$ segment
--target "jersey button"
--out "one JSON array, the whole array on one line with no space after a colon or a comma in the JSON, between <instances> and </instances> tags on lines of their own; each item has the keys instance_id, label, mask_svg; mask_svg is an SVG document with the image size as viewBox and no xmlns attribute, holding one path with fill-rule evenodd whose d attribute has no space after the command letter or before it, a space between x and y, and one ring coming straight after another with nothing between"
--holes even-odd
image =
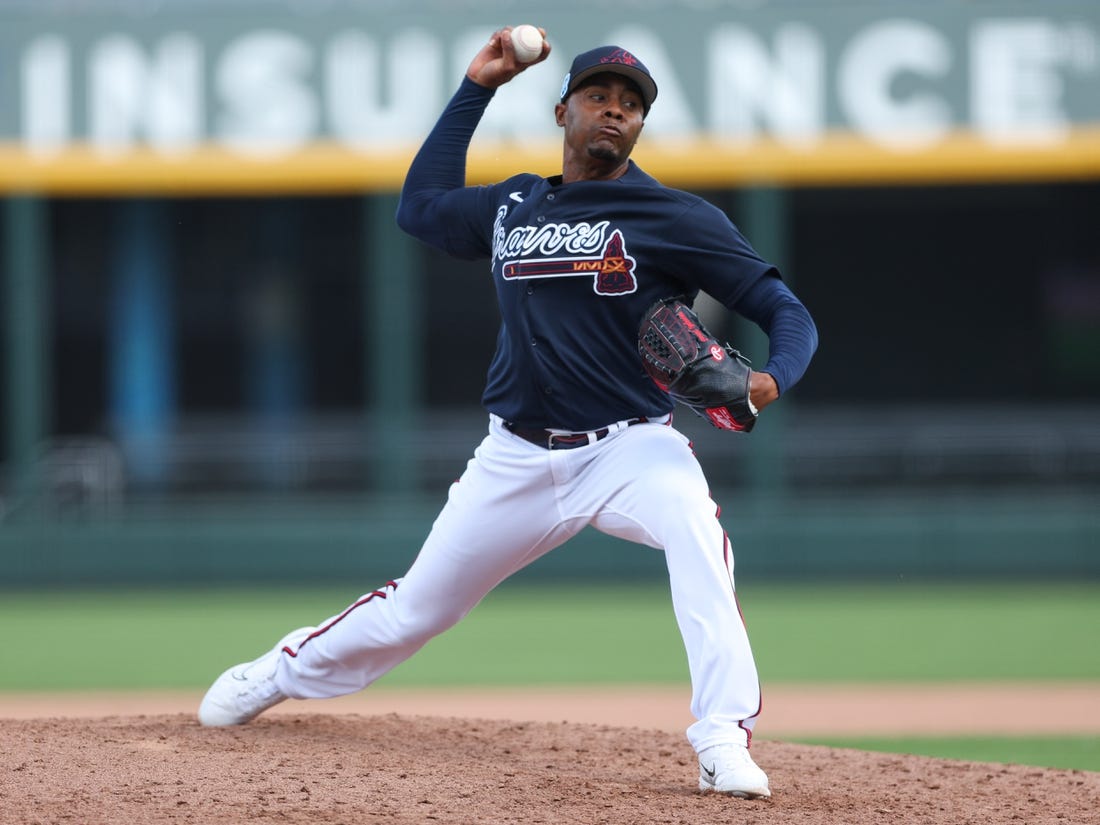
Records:
<instances>
[{"instance_id":1,"label":"jersey button","mask_svg":"<svg viewBox=\"0 0 1100 825\"><path fill-rule=\"evenodd\" d=\"M546 220L545 216L541 215L537 217L537 222L542 223Z\"/></svg>"},{"instance_id":2,"label":"jersey button","mask_svg":"<svg viewBox=\"0 0 1100 825\"><path fill-rule=\"evenodd\" d=\"M547 386L545 387L544 388L544 393L548 395L553 393L553 389L551 387Z\"/></svg>"},{"instance_id":3,"label":"jersey button","mask_svg":"<svg viewBox=\"0 0 1100 825\"><path fill-rule=\"evenodd\" d=\"M537 346L537 339L533 336L530 341L530 342L533 347Z\"/></svg>"},{"instance_id":4,"label":"jersey button","mask_svg":"<svg viewBox=\"0 0 1100 825\"><path fill-rule=\"evenodd\" d=\"M526 287L526 294L529 295L533 294L534 290L534 288L531 284Z\"/></svg>"},{"instance_id":5,"label":"jersey button","mask_svg":"<svg viewBox=\"0 0 1100 825\"><path fill-rule=\"evenodd\" d=\"M552 201L555 199L555 194L551 193L547 195L547 200Z\"/></svg>"}]
</instances>

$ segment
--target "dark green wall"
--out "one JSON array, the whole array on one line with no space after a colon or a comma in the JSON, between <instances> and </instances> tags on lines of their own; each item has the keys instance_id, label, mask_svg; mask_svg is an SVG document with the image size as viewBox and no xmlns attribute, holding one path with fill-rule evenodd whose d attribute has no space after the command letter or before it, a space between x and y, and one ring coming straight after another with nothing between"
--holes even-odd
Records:
<instances>
[{"instance_id":1,"label":"dark green wall","mask_svg":"<svg viewBox=\"0 0 1100 825\"><path fill-rule=\"evenodd\" d=\"M124 518L25 523L9 520L0 531L0 587L87 584L201 584L358 581L367 586L403 575L428 530L442 499L401 497L305 504L232 505L228 503L132 514ZM1100 578L1100 513L1095 496L960 498L907 496L817 497L785 501L750 496L735 490L718 490L714 496L722 506L722 520L732 539L739 576L776 581L950 578ZM661 553L587 531L518 575L527 581L594 578L607 582L664 576Z\"/></svg>"}]
</instances>

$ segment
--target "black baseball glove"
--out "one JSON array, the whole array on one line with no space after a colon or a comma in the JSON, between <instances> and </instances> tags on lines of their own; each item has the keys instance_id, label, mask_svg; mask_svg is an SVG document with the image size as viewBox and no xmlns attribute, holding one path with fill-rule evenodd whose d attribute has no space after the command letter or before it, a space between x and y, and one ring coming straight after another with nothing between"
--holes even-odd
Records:
<instances>
[{"instance_id":1,"label":"black baseball glove","mask_svg":"<svg viewBox=\"0 0 1100 825\"><path fill-rule=\"evenodd\" d=\"M639 330L638 345L645 369L649 376L676 401L690 408L719 429L748 432L755 426L758 412L749 399L750 371L748 359L727 344L720 343L706 330L696 313L679 298L667 298L653 304L644 314Z\"/></svg>"}]
</instances>

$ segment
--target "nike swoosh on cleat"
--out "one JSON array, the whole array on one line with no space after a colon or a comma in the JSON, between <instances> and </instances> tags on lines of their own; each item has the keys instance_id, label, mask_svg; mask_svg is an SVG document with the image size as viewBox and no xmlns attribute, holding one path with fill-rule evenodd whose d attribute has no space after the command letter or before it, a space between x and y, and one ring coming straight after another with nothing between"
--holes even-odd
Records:
<instances>
[{"instance_id":1,"label":"nike swoosh on cleat","mask_svg":"<svg viewBox=\"0 0 1100 825\"><path fill-rule=\"evenodd\" d=\"M703 771L707 778L713 782L716 775L716 769L712 766L710 769L705 766L701 766Z\"/></svg>"}]
</instances>

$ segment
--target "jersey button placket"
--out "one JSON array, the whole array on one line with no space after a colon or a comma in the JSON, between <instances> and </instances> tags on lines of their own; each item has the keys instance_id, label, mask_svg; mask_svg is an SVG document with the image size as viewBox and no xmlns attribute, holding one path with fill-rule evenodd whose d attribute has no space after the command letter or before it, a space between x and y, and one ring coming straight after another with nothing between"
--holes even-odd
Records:
<instances>
[{"instance_id":1,"label":"jersey button placket","mask_svg":"<svg viewBox=\"0 0 1100 825\"><path fill-rule=\"evenodd\" d=\"M548 193L546 196L546 201L553 202L555 199L555 193ZM546 219L546 215L539 215L536 219L538 223L545 223Z\"/></svg>"},{"instance_id":2,"label":"jersey button placket","mask_svg":"<svg viewBox=\"0 0 1100 825\"><path fill-rule=\"evenodd\" d=\"M549 396L555 392L552 387L548 385L544 385L542 389L544 395ZM541 224L546 222L546 215L537 215L536 222ZM526 288L526 294L531 295L534 291L534 284L528 284ZM532 336L530 341L532 348L537 347L537 337ZM555 200L554 192L546 195L546 200L551 202ZM553 453L554 456L559 453Z\"/></svg>"}]
</instances>

